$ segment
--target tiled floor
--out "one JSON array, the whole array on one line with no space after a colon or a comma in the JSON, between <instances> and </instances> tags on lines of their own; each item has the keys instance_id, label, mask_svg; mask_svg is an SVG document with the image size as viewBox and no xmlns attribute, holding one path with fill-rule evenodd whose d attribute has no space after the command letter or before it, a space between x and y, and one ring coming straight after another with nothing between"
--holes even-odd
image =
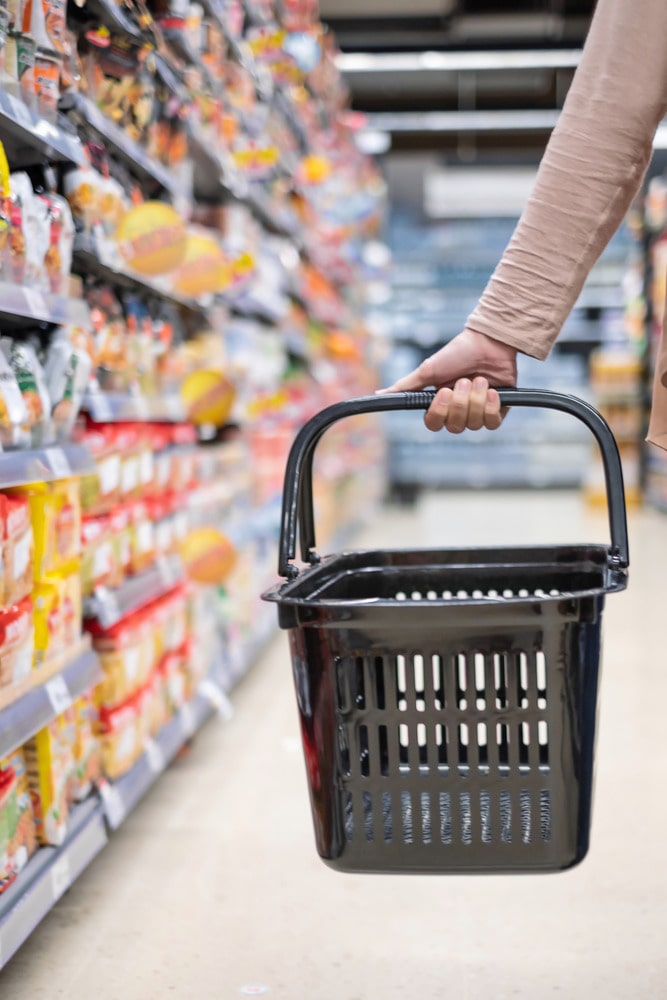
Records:
<instances>
[{"instance_id":1,"label":"tiled floor","mask_svg":"<svg viewBox=\"0 0 667 1000\"><path fill-rule=\"evenodd\" d=\"M215 1000L263 994L276 1000L532 1000L661 999L667 998L667 740L667 674L662 627L667 615L667 518L645 513L632 518L632 585L628 593L608 599L593 845L587 862L568 874L542 877L418 878L341 876L330 871L315 857L286 644L278 638L235 696L236 715L231 723L210 723L188 755L176 764L0 976L0 997L14 1000ZM426 497L415 512L394 511L383 516L363 541L381 545L470 544L479 541L600 540L605 537L604 517L588 513L576 496L488 495Z\"/></svg>"}]
</instances>

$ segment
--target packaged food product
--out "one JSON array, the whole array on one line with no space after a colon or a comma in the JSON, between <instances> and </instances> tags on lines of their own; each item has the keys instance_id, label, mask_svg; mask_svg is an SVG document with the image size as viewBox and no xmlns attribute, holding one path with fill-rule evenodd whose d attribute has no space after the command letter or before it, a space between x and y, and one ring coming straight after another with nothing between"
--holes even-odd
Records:
<instances>
[{"instance_id":1,"label":"packaged food product","mask_svg":"<svg viewBox=\"0 0 667 1000\"><path fill-rule=\"evenodd\" d=\"M91 353L81 344L86 341L80 336L77 328L69 326L58 329L50 341L46 356L45 367L45 377L52 408L51 413L57 437L64 440L69 440L90 379L93 363Z\"/></svg>"},{"instance_id":2,"label":"packaged food product","mask_svg":"<svg viewBox=\"0 0 667 1000\"><path fill-rule=\"evenodd\" d=\"M98 712L92 695L87 694L76 700L74 705L76 738L74 747L75 769L71 793L72 800L77 802L85 799L102 776L102 751L96 732L98 720Z\"/></svg>"},{"instance_id":3,"label":"packaged food product","mask_svg":"<svg viewBox=\"0 0 667 1000\"><path fill-rule=\"evenodd\" d=\"M37 584L33 592L34 640L34 666L38 668L61 655L65 651L63 612L64 589L62 580L56 578Z\"/></svg>"},{"instance_id":4,"label":"packaged food product","mask_svg":"<svg viewBox=\"0 0 667 1000\"><path fill-rule=\"evenodd\" d=\"M154 527L147 504L142 500L131 504L131 549L130 572L134 574L141 573L154 563L156 554L155 535Z\"/></svg>"},{"instance_id":5,"label":"packaged food product","mask_svg":"<svg viewBox=\"0 0 667 1000\"><path fill-rule=\"evenodd\" d=\"M26 406L28 417L27 423L32 445L39 446L52 442L54 437L53 424L51 417L51 403L48 392L44 371L37 357L36 351L32 344L3 337L0 341L0 347L13 371Z\"/></svg>"},{"instance_id":6,"label":"packaged food product","mask_svg":"<svg viewBox=\"0 0 667 1000\"><path fill-rule=\"evenodd\" d=\"M115 552L115 556L119 570L119 575L123 578L130 572L132 561L132 545L131 512L129 505L120 505L110 513L111 530Z\"/></svg>"},{"instance_id":7,"label":"packaged food product","mask_svg":"<svg viewBox=\"0 0 667 1000\"><path fill-rule=\"evenodd\" d=\"M159 663L158 669L163 679L169 714L173 714L181 708L187 699L187 686L183 655L181 652L166 654Z\"/></svg>"},{"instance_id":8,"label":"packaged food product","mask_svg":"<svg viewBox=\"0 0 667 1000\"><path fill-rule=\"evenodd\" d=\"M10 853L10 843L16 835L18 822L17 787L16 775L12 767L7 766L0 768L0 893L6 890L16 878L17 871Z\"/></svg>"},{"instance_id":9,"label":"packaged food product","mask_svg":"<svg viewBox=\"0 0 667 1000\"><path fill-rule=\"evenodd\" d=\"M96 698L99 705L108 708L121 704L134 694L146 681L152 669L154 661L154 652L151 632L146 626L145 618L141 615L135 614L126 618L111 629L105 630L98 627L93 622L88 626L93 638L93 644L98 654L105 678L96 688Z\"/></svg>"},{"instance_id":10,"label":"packaged food product","mask_svg":"<svg viewBox=\"0 0 667 1000\"><path fill-rule=\"evenodd\" d=\"M29 859L37 849L37 844L34 815L30 793L25 756L22 749L17 749L4 761L0 762L0 770L8 767L13 769L16 777L17 813L17 821L14 836L10 837L8 850L11 861L17 873L23 870Z\"/></svg>"},{"instance_id":11,"label":"packaged food product","mask_svg":"<svg viewBox=\"0 0 667 1000\"><path fill-rule=\"evenodd\" d=\"M62 57L55 52L45 48L37 47L35 53L35 61L33 73L36 107L42 117L50 121L55 121L60 97L60 82L62 62Z\"/></svg>"},{"instance_id":12,"label":"packaged food product","mask_svg":"<svg viewBox=\"0 0 667 1000\"><path fill-rule=\"evenodd\" d=\"M102 749L103 770L107 777L113 780L120 777L130 769L142 752L142 744L137 733L137 709L135 700L130 700L125 704L111 709L100 707L97 729Z\"/></svg>"},{"instance_id":13,"label":"packaged food product","mask_svg":"<svg viewBox=\"0 0 667 1000\"><path fill-rule=\"evenodd\" d=\"M25 173L20 172L11 175L10 180L11 207L10 211L11 225L10 243L14 254L13 262L15 269L14 280L32 287L47 289L47 282L44 267L44 255L50 240L50 226L46 204L35 195L29 176Z\"/></svg>"},{"instance_id":14,"label":"packaged food product","mask_svg":"<svg viewBox=\"0 0 667 1000\"><path fill-rule=\"evenodd\" d=\"M117 561L110 516L103 515L95 517L84 517L82 523L81 583L83 598L90 596L98 586L114 586L119 580L119 567Z\"/></svg>"},{"instance_id":15,"label":"packaged food product","mask_svg":"<svg viewBox=\"0 0 667 1000\"><path fill-rule=\"evenodd\" d=\"M63 190L74 219L81 224L84 231L89 232L100 217L100 178L96 171L89 167L83 167L70 170L65 175L63 181Z\"/></svg>"},{"instance_id":16,"label":"packaged food product","mask_svg":"<svg viewBox=\"0 0 667 1000\"><path fill-rule=\"evenodd\" d=\"M66 649L74 649L81 640L83 629L83 602L81 568L81 562L78 558L62 565L57 572L57 576L62 580L62 616L63 638Z\"/></svg>"},{"instance_id":17,"label":"packaged food product","mask_svg":"<svg viewBox=\"0 0 667 1000\"><path fill-rule=\"evenodd\" d=\"M40 844L59 846L65 838L69 813L68 804L68 795L74 764L71 742L66 738L67 723L59 716L37 733L24 747L38 840Z\"/></svg>"},{"instance_id":18,"label":"packaged food product","mask_svg":"<svg viewBox=\"0 0 667 1000\"><path fill-rule=\"evenodd\" d=\"M1 496L0 501L4 526L4 567L3 606L9 606L17 603L31 593L34 576L34 539L29 500L24 497Z\"/></svg>"},{"instance_id":19,"label":"packaged food product","mask_svg":"<svg viewBox=\"0 0 667 1000\"><path fill-rule=\"evenodd\" d=\"M13 500L17 498L29 505L33 536L33 579L38 582L54 569L57 559L56 533L57 521L57 504L53 489L49 483L36 483L26 487L16 487L7 491L7 496Z\"/></svg>"},{"instance_id":20,"label":"packaged food product","mask_svg":"<svg viewBox=\"0 0 667 1000\"><path fill-rule=\"evenodd\" d=\"M29 442L29 436L27 431L28 419L28 411L13 370L2 351L0 351L0 444L4 447L19 446Z\"/></svg>"},{"instance_id":21,"label":"packaged food product","mask_svg":"<svg viewBox=\"0 0 667 1000\"><path fill-rule=\"evenodd\" d=\"M81 537L82 513L79 480L73 478L60 480L53 483L52 492L54 498L55 514L55 566L66 563L81 556Z\"/></svg>"},{"instance_id":22,"label":"packaged food product","mask_svg":"<svg viewBox=\"0 0 667 1000\"><path fill-rule=\"evenodd\" d=\"M19 682L29 674L32 668L34 651L34 636L32 599L28 597L17 604L0 612L0 687Z\"/></svg>"},{"instance_id":23,"label":"packaged food product","mask_svg":"<svg viewBox=\"0 0 667 1000\"><path fill-rule=\"evenodd\" d=\"M44 267L47 289L55 294L66 295L68 291L68 282L71 269L74 235L74 224L70 208L66 200L55 194L39 196L46 209L49 225L49 239L44 256Z\"/></svg>"},{"instance_id":24,"label":"packaged food product","mask_svg":"<svg viewBox=\"0 0 667 1000\"><path fill-rule=\"evenodd\" d=\"M15 37L18 78L21 98L28 107L34 108L36 103L34 80L35 55L37 46L33 38L24 33L15 33Z\"/></svg>"},{"instance_id":25,"label":"packaged food product","mask_svg":"<svg viewBox=\"0 0 667 1000\"><path fill-rule=\"evenodd\" d=\"M89 427L80 438L96 458L96 472L82 476L80 482L81 500L84 513L90 517L110 513L121 501L121 456L117 450L115 437L109 428Z\"/></svg>"}]
</instances>

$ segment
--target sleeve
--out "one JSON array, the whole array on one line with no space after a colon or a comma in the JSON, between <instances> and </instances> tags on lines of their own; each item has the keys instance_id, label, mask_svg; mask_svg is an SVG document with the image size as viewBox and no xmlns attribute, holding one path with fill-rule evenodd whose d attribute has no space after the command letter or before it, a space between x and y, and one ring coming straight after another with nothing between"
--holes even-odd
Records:
<instances>
[{"instance_id":1,"label":"sleeve","mask_svg":"<svg viewBox=\"0 0 667 1000\"><path fill-rule=\"evenodd\" d=\"M599 0L580 62L558 122L543 157L533 191L510 242L466 327L511 345L523 353L545 359L582 290L587 275L620 224L638 190L652 154L652 142L659 123L667 108L667 0Z\"/></svg>"}]
</instances>

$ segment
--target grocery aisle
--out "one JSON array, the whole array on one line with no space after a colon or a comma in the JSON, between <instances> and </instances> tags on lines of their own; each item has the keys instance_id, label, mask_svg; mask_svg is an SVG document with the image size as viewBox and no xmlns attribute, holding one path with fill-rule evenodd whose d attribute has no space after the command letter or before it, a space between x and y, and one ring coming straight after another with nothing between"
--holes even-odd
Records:
<instances>
[{"instance_id":1,"label":"grocery aisle","mask_svg":"<svg viewBox=\"0 0 667 1000\"><path fill-rule=\"evenodd\" d=\"M342 876L328 871L314 855L286 645L280 636L235 694L235 719L206 726L191 751L173 766L0 976L0 995L15 1000L149 1000L215 1000L259 994L287 1000L378 1000L510 998L664 998L667 969L663 932L667 919L667 868L664 847L667 750L662 739L667 688L660 624L663 619L661 553L667 550L667 519L647 511L631 517L632 587L608 602L596 808L591 855L582 867L566 875L535 878L386 878ZM604 516L588 512L576 494L427 495L415 511L393 510L384 514L362 541L411 545L482 540L602 540L605 536Z\"/></svg>"}]
</instances>

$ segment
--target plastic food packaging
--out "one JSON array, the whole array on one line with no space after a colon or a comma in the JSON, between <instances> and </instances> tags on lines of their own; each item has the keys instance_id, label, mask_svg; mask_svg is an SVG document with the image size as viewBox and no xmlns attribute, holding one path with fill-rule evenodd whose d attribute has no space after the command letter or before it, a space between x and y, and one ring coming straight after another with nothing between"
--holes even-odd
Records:
<instances>
[{"instance_id":1,"label":"plastic food packaging","mask_svg":"<svg viewBox=\"0 0 667 1000\"><path fill-rule=\"evenodd\" d=\"M63 612L64 588L61 580L54 579L37 584L33 593L34 633L34 667L38 668L60 656L65 650Z\"/></svg>"},{"instance_id":2,"label":"plastic food packaging","mask_svg":"<svg viewBox=\"0 0 667 1000\"><path fill-rule=\"evenodd\" d=\"M138 758L142 750L142 744L139 739L137 728L137 710L135 701L131 701L114 709L100 708L97 729L102 749L103 769L107 777L113 780L120 777L128 771Z\"/></svg>"},{"instance_id":3,"label":"plastic food packaging","mask_svg":"<svg viewBox=\"0 0 667 1000\"><path fill-rule=\"evenodd\" d=\"M18 749L11 754L9 758L0 762L0 771L10 768L14 771L16 782L16 823L13 835L9 835L8 848L9 860L16 872L20 873L36 850L37 846L34 817L30 793L25 756L22 749Z\"/></svg>"},{"instance_id":4,"label":"plastic food packaging","mask_svg":"<svg viewBox=\"0 0 667 1000\"><path fill-rule=\"evenodd\" d=\"M33 665L34 643L33 611L31 598L27 597L22 601L0 613L0 687L17 683L30 674Z\"/></svg>"},{"instance_id":5,"label":"plastic food packaging","mask_svg":"<svg viewBox=\"0 0 667 1000\"><path fill-rule=\"evenodd\" d=\"M13 370L1 349L0 352L0 442L3 447L19 446L28 442L29 436L27 431L28 419L28 411Z\"/></svg>"},{"instance_id":6,"label":"plastic food packaging","mask_svg":"<svg viewBox=\"0 0 667 1000\"><path fill-rule=\"evenodd\" d=\"M44 372L33 346L28 343L15 341L5 337L0 340L0 347L15 376L27 410L27 422L32 446L36 447L53 442L54 432L51 416L51 404Z\"/></svg>"},{"instance_id":7,"label":"plastic food packaging","mask_svg":"<svg viewBox=\"0 0 667 1000\"><path fill-rule=\"evenodd\" d=\"M96 517L84 517L82 523L81 585L84 598L90 596L97 587L116 585L119 580L119 570L113 538L110 515L104 515Z\"/></svg>"},{"instance_id":8,"label":"plastic food packaging","mask_svg":"<svg viewBox=\"0 0 667 1000\"><path fill-rule=\"evenodd\" d=\"M77 328L65 327L58 329L51 339L46 357L45 368L45 377L51 403L51 413L57 439L69 440L91 376L93 362L89 351L81 346Z\"/></svg>"},{"instance_id":9,"label":"plastic food packaging","mask_svg":"<svg viewBox=\"0 0 667 1000\"><path fill-rule=\"evenodd\" d=\"M37 733L24 747L38 839L40 844L60 846L65 839L69 812L68 803L68 794L74 768L74 761L71 742L67 734L67 721L59 716Z\"/></svg>"},{"instance_id":10,"label":"plastic food packaging","mask_svg":"<svg viewBox=\"0 0 667 1000\"><path fill-rule=\"evenodd\" d=\"M0 893L6 890L16 878L17 871L10 853L10 842L15 838L18 822L17 787L16 775L12 767L7 766L0 768Z\"/></svg>"},{"instance_id":11,"label":"plastic food packaging","mask_svg":"<svg viewBox=\"0 0 667 1000\"><path fill-rule=\"evenodd\" d=\"M89 516L108 514L121 502L121 458L116 446L116 439L109 429L88 428L82 436L82 441L95 456L97 467L95 472L83 476L80 481L82 507L85 514Z\"/></svg>"},{"instance_id":12,"label":"plastic food packaging","mask_svg":"<svg viewBox=\"0 0 667 1000\"><path fill-rule=\"evenodd\" d=\"M71 790L71 799L76 802L84 800L90 793L95 784L102 776L102 751L96 732L98 721L98 713L92 695L88 694L78 698L73 707L75 718L75 741L74 748L75 770Z\"/></svg>"},{"instance_id":13,"label":"plastic food packaging","mask_svg":"<svg viewBox=\"0 0 667 1000\"><path fill-rule=\"evenodd\" d=\"M31 594L34 575L34 537L29 503L28 498L0 496L0 507L4 528L4 556L3 605L7 607L15 604Z\"/></svg>"},{"instance_id":14,"label":"plastic food packaging","mask_svg":"<svg viewBox=\"0 0 667 1000\"><path fill-rule=\"evenodd\" d=\"M121 704L134 694L145 682L151 671L153 664L153 647L151 633L146 627L144 619L138 615L132 615L110 629L106 630L91 626L94 647L97 651L105 677L96 690L96 697L101 707L110 708Z\"/></svg>"}]
</instances>

